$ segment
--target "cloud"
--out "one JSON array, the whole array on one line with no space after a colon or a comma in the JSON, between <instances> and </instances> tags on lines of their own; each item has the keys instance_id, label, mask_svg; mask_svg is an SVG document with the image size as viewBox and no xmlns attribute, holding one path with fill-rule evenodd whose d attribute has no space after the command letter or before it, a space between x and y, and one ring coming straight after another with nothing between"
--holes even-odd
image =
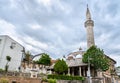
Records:
<instances>
[{"instance_id":1,"label":"cloud","mask_svg":"<svg viewBox=\"0 0 120 83\"><path fill-rule=\"evenodd\" d=\"M36 0L39 4L43 4L45 6L50 6L52 3L51 4L52 0Z\"/></svg>"},{"instance_id":2,"label":"cloud","mask_svg":"<svg viewBox=\"0 0 120 83\"><path fill-rule=\"evenodd\" d=\"M11 36L15 35L16 32L15 31L16 27L12 24L8 22L3 19L0 19L0 26L1 24L0 33L2 34L13 35Z\"/></svg>"},{"instance_id":3,"label":"cloud","mask_svg":"<svg viewBox=\"0 0 120 83\"><path fill-rule=\"evenodd\" d=\"M34 56L37 52L38 53L43 52L42 49L47 49L48 47L48 45L42 42L36 40L30 37L27 37L27 36L23 38L23 40L25 44L26 50L33 51ZM26 42L26 40L27 40L27 41Z\"/></svg>"},{"instance_id":4,"label":"cloud","mask_svg":"<svg viewBox=\"0 0 120 83\"><path fill-rule=\"evenodd\" d=\"M10 36L17 41L23 45L28 51L29 49L32 54L42 53L40 52L46 52L52 56L50 57L59 58L68 54L74 50L79 48L80 46L85 50L87 49L86 36L86 28L84 28L84 24L86 17L85 18L86 9L86 5L88 2L91 14L95 24L94 23L94 28L95 42L97 46L104 50L106 54L112 57L116 60L118 61L119 60L114 57L116 57L120 54L119 49L120 44L119 41L120 37L119 35L120 27L119 23L120 15L120 10L119 12L120 7L119 3L120 1L116 0L118 1L100 0L101 1L95 0L94 1L88 0L90 1L84 0L80 1L80 0L32 0L1 0L0 3L0 12L1 10L0 17L0 34L5 34Z\"/></svg>"},{"instance_id":5,"label":"cloud","mask_svg":"<svg viewBox=\"0 0 120 83\"><path fill-rule=\"evenodd\" d=\"M34 30L42 29L43 27L36 23L37 24L28 24L28 27L30 27Z\"/></svg>"}]
</instances>

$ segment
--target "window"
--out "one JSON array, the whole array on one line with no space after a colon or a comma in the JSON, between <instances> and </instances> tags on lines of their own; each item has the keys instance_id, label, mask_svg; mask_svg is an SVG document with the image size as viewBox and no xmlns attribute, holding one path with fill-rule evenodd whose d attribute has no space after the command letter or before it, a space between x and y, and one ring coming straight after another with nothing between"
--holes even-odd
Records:
<instances>
[{"instance_id":1,"label":"window","mask_svg":"<svg viewBox=\"0 0 120 83\"><path fill-rule=\"evenodd\" d=\"M2 41L2 40L1 38L0 41L0 45Z\"/></svg>"},{"instance_id":2,"label":"window","mask_svg":"<svg viewBox=\"0 0 120 83\"><path fill-rule=\"evenodd\" d=\"M13 49L16 45L16 43L12 42L10 48Z\"/></svg>"}]
</instances>

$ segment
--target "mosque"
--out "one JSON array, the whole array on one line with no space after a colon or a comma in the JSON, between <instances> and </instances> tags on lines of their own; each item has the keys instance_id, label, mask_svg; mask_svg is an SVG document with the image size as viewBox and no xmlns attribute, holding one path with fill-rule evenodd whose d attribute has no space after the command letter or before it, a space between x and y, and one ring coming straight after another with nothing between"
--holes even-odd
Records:
<instances>
[{"instance_id":1,"label":"mosque","mask_svg":"<svg viewBox=\"0 0 120 83\"><path fill-rule=\"evenodd\" d=\"M66 58L66 62L69 68L68 70L68 74L71 75L76 76L74 75L81 76L87 77L88 75L88 64L82 62L82 55L86 52L84 51L80 48L78 51L73 52L67 55L69 56ZM88 50L91 46L95 45L94 37L94 33L93 29L94 25L94 22L91 17L91 14L88 7L87 6L86 16L86 20L84 24L85 24L85 26L87 34L87 46ZM110 57L106 55L106 56L110 61L110 66L109 70L105 72L101 72L101 73L94 70L94 67L91 66L90 68L91 76L94 77L101 77L103 76L109 78L111 77L111 70L115 70L115 67L116 61L111 58ZM53 67L54 66L50 67L53 68Z\"/></svg>"},{"instance_id":2,"label":"mosque","mask_svg":"<svg viewBox=\"0 0 120 83\"><path fill-rule=\"evenodd\" d=\"M88 69L88 64L82 62L82 56L85 52L86 51L84 51L80 48L79 50L68 54L67 59L66 57L66 62L69 68L68 69L68 73L69 75L78 76L82 76L87 77L88 75L87 76L88 72L87 73ZM86 16L86 20L84 24L85 24L86 31L87 35L87 46L88 50L91 46L95 45L94 37L94 33L93 29L94 25L94 22L91 17L91 14L88 7L87 6ZM106 55L106 56L110 61L110 67L108 71L104 72L98 72L94 70L94 67L90 67L91 76L94 77L101 77L101 79L103 78L107 78L104 80L111 81L107 79L111 78L111 71L109 70L114 70L115 68L116 61ZM33 69L33 64L27 65L26 64L26 68L21 71L25 72L25 71L29 72L34 70L36 72L40 72L38 73L42 72L40 73L50 74L54 73L53 66L54 68L55 60L52 65L48 67L42 69L41 67L36 64ZM81 56L81 57L78 58L77 56ZM28 70L30 71L27 71Z\"/></svg>"}]
</instances>

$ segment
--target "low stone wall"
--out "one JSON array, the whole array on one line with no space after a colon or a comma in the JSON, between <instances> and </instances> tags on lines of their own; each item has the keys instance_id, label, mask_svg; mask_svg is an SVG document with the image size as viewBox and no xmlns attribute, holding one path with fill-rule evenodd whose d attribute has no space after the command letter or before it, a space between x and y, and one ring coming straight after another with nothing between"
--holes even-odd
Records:
<instances>
[{"instance_id":1,"label":"low stone wall","mask_svg":"<svg viewBox=\"0 0 120 83\"><path fill-rule=\"evenodd\" d=\"M84 81L74 80L57 80L57 83L88 83L89 78L88 80L87 77ZM92 83L102 83L101 80L102 79L96 78L90 80L92 80Z\"/></svg>"},{"instance_id":2,"label":"low stone wall","mask_svg":"<svg viewBox=\"0 0 120 83\"><path fill-rule=\"evenodd\" d=\"M74 80L57 80L57 83L84 83L82 81Z\"/></svg>"},{"instance_id":3,"label":"low stone wall","mask_svg":"<svg viewBox=\"0 0 120 83\"><path fill-rule=\"evenodd\" d=\"M41 83L41 80L37 78L29 78L17 77L13 77L15 76L10 77L6 76L8 77L3 77L1 78L5 78L9 80L9 83Z\"/></svg>"}]
</instances>

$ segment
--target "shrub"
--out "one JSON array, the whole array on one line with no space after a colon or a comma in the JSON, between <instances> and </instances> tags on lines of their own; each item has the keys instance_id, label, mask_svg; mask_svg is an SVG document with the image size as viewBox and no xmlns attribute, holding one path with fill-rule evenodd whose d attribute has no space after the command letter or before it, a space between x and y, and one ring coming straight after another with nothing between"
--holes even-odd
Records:
<instances>
[{"instance_id":1,"label":"shrub","mask_svg":"<svg viewBox=\"0 0 120 83\"><path fill-rule=\"evenodd\" d=\"M2 69L0 69L0 72L4 72L4 70Z\"/></svg>"},{"instance_id":2,"label":"shrub","mask_svg":"<svg viewBox=\"0 0 120 83\"><path fill-rule=\"evenodd\" d=\"M61 75L48 75L48 79L52 79L65 80L82 80L80 81L85 80L85 78L81 76L82 77L78 76L73 76Z\"/></svg>"},{"instance_id":3,"label":"shrub","mask_svg":"<svg viewBox=\"0 0 120 83\"><path fill-rule=\"evenodd\" d=\"M57 83L56 80L57 79L48 79L48 83Z\"/></svg>"},{"instance_id":4,"label":"shrub","mask_svg":"<svg viewBox=\"0 0 120 83\"><path fill-rule=\"evenodd\" d=\"M45 78L42 78L43 83L44 82L48 82L47 78L43 77Z\"/></svg>"},{"instance_id":5,"label":"shrub","mask_svg":"<svg viewBox=\"0 0 120 83\"><path fill-rule=\"evenodd\" d=\"M62 74L67 72L68 68L68 66L64 60L62 59L63 60L59 60L55 63L54 67L54 71L59 74Z\"/></svg>"},{"instance_id":6,"label":"shrub","mask_svg":"<svg viewBox=\"0 0 120 83\"><path fill-rule=\"evenodd\" d=\"M5 65L5 72L7 72L9 67L8 65Z\"/></svg>"},{"instance_id":7,"label":"shrub","mask_svg":"<svg viewBox=\"0 0 120 83\"><path fill-rule=\"evenodd\" d=\"M9 80L6 78L1 78L0 81L0 83L9 83Z\"/></svg>"}]
</instances>

